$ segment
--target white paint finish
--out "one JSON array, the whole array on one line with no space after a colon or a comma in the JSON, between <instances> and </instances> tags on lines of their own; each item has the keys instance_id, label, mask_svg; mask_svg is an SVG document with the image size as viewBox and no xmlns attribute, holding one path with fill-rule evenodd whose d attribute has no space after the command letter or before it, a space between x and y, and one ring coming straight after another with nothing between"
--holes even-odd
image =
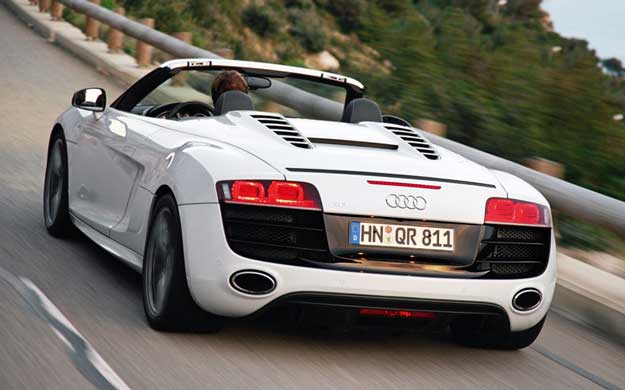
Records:
<instances>
[{"instance_id":1,"label":"white paint finish","mask_svg":"<svg viewBox=\"0 0 625 390\"><path fill-rule=\"evenodd\" d=\"M108 230L119 222L125 214L127 204L134 185L139 176L141 168L133 159L134 152L143 142L143 138L138 132L126 128L124 122L117 119L117 115L108 110L101 114L95 114L82 110L78 110L84 118L77 128L77 146L69 168L69 174L72 179L69 184L69 194L72 211L102 233L108 234ZM119 135L121 127L125 129L123 137ZM116 132L111 131L110 126L113 122Z\"/></svg>"},{"instance_id":2,"label":"white paint finish","mask_svg":"<svg viewBox=\"0 0 625 390\"><path fill-rule=\"evenodd\" d=\"M458 279L376 274L327 270L275 264L244 258L231 251L226 241L218 205L188 205L179 207L183 231L187 276L192 296L199 305L210 312L226 316L238 317L251 314L276 298L285 294L297 292L320 292L431 299L494 303L505 309L509 317L513 331L526 329L538 323L545 315L551 302L556 280L555 241L552 236L552 248L547 269L542 275L533 278L514 280ZM230 287L227 280L233 273L245 269L259 270L270 274L277 280L277 287L272 293L261 297L244 295ZM536 310L529 313L519 313L513 310L510 300L521 288L537 288L543 294L544 300ZM206 223L206 221L220 221L217 223Z\"/></svg>"},{"instance_id":3,"label":"white paint finish","mask_svg":"<svg viewBox=\"0 0 625 390\"><path fill-rule=\"evenodd\" d=\"M202 307L221 315L240 316L252 313L274 298L291 292L310 291L487 302L503 306L510 316L513 330L525 329L537 323L547 311L555 287L554 242L549 266L544 274L533 279L513 280L454 279L358 273L287 266L251 260L234 254L227 245L217 202L216 183L221 180L246 179L303 181L313 184L319 191L324 211L330 213L448 222L482 224L486 200L491 197L510 197L545 204L544 198L526 183L509 175L491 171L440 147L434 147L440 154L441 160L429 160L379 123L352 124L304 119L288 119L304 136L396 144L397 150L335 145L315 145L310 149L301 149L290 144L251 116L263 112L237 111L216 117L175 121L144 117L108 108L105 113L96 115L71 108L60 117L72 144L68 147L70 167L70 204L77 226L98 244L136 268L141 268L151 203L157 190L164 185L172 190L180 208L188 279L192 294ZM277 289L266 297L246 297L229 286L228 279L233 272L250 268L271 273L279 283ZM545 298L541 306L531 313L515 313L511 306L512 296L526 286L539 289ZM407 210L389 207L385 201L391 193L425 198L427 205L424 210ZM431 189L370 185L367 179L441 186L438 190ZM345 171L339 174L294 171L287 168ZM370 172L374 175L349 174L350 171ZM486 185L474 185L455 181L480 183ZM399 178L392 175L411 176Z\"/></svg>"},{"instance_id":4,"label":"white paint finish","mask_svg":"<svg viewBox=\"0 0 625 390\"><path fill-rule=\"evenodd\" d=\"M131 250L103 234L75 216L74 215L70 215L73 224L83 233L93 241L111 254L129 265L133 268L139 270L143 267L143 257L138 253Z\"/></svg>"},{"instance_id":5,"label":"white paint finish","mask_svg":"<svg viewBox=\"0 0 625 390\"><path fill-rule=\"evenodd\" d=\"M297 128L302 135L308 138L321 138L337 140L345 140L393 145L398 145L399 139L389 131L380 131L379 128L375 128L340 122L331 122L319 120L314 120L290 119L289 117L288 121Z\"/></svg>"},{"instance_id":6,"label":"white paint finish","mask_svg":"<svg viewBox=\"0 0 625 390\"><path fill-rule=\"evenodd\" d=\"M303 168L347 170L436 177L457 180L470 181L498 185L497 181L489 170L465 159L444 157L440 160L429 160L382 126L375 128L354 124L350 124L328 121L316 121L304 119L288 119L297 128L307 128L311 123L319 127L332 128L336 126L338 130L355 134L361 131L371 139L401 141L400 150L389 150L335 145L329 146L316 146L311 149L302 149L293 146L250 116L263 112L230 112L226 116L205 119L178 121L163 121L163 125L182 133L199 137L190 139L208 139L214 142L229 144L231 148L240 148L256 156L268 164L282 171L290 167ZM179 133L175 137L177 143L184 142L184 136Z\"/></svg>"},{"instance_id":7,"label":"white paint finish","mask_svg":"<svg viewBox=\"0 0 625 390\"><path fill-rule=\"evenodd\" d=\"M133 192L130 199L126 214L120 222L110 230L110 237L117 242L127 247L138 254L143 255L145 247L145 243L148 227L148 217L154 196L151 192L138 185Z\"/></svg>"},{"instance_id":8,"label":"white paint finish","mask_svg":"<svg viewBox=\"0 0 625 390\"><path fill-rule=\"evenodd\" d=\"M543 205L549 208L551 207L544 196L528 183L517 177L505 172L494 170L491 171L503 186L505 189L509 198L523 200Z\"/></svg>"},{"instance_id":9,"label":"white paint finish","mask_svg":"<svg viewBox=\"0 0 625 390\"><path fill-rule=\"evenodd\" d=\"M425 220L447 222L482 224L484 220L486 200L491 197L505 197L505 192L500 188L492 188L469 185L431 181L337 174L287 172L287 179L311 183L317 188L320 194L324 212L331 213ZM387 205L386 199L390 194L407 195L424 198L427 204L424 210L416 210L392 208ZM379 180L404 183L411 183L442 186L440 190L377 185L368 184L366 180Z\"/></svg>"}]
</instances>

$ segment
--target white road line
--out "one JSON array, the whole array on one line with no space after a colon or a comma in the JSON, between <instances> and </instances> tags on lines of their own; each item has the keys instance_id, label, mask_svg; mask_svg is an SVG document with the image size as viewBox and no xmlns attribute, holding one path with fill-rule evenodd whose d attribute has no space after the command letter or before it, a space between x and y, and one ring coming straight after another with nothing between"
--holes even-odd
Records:
<instances>
[{"instance_id":1,"label":"white road line","mask_svg":"<svg viewBox=\"0 0 625 390\"><path fill-rule=\"evenodd\" d=\"M53 331L63 342L67 346L68 352L74 364L81 374L98 389L130 390L129 386L120 378L106 362L60 311L33 282L27 279L17 277L0 267L0 277L9 283L30 306L33 311L50 326Z\"/></svg>"}]
</instances>

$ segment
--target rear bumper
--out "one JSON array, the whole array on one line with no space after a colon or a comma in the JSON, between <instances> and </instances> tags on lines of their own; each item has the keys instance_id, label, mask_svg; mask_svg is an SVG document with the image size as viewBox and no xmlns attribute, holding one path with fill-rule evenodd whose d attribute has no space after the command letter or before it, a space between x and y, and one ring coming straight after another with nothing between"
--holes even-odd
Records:
<instances>
[{"instance_id":1,"label":"rear bumper","mask_svg":"<svg viewBox=\"0 0 625 390\"><path fill-rule=\"evenodd\" d=\"M556 279L555 243L552 235L549 262L546 270L540 276L524 279L459 279L402 275L374 274L292 266L249 259L236 254L229 247L226 240L218 204L197 204L179 206L182 225L187 276L191 293L196 302L204 309L215 314L231 317L243 317L254 313L280 298L305 293L315 296L326 294L332 295L367 297L371 299L386 298L387 302L412 301L440 302L441 307L451 303L458 303L470 305L489 305L501 308L506 313L512 331L524 330L538 323L545 315L551 303ZM245 268L266 272L275 278L277 286L269 295L252 296L241 293L230 286L229 279L232 274ZM512 298L520 289L532 287L542 292L543 300L539 306L528 312L519 312L512 307Z\"/></svg>"}]
</instances>

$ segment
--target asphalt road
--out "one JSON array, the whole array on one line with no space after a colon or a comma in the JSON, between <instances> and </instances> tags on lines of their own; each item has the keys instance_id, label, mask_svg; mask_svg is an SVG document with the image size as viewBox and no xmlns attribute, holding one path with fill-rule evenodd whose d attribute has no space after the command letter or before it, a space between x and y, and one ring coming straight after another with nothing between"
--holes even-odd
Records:
<instances>
[{"instance_id":1,"label":"asphalt road","mask_svg":"<svg viewBox=\"0 0 625 390\"><path fill-rule=\"evenodd\" d=\"M446 334L377 332L369 331L335 335L275 325L272 321L260 320L230 323L222 333L211 335L164 334L152 331L144 320L141 302L140 277L85 239L57 240L47 234L42 221L42 186L47 138L55 117L68 106L72 92L85 86L103 86L112 99L121 91L120 87L35 34L0 6L0 389L81 389L106 386L93 377L89 359L96 351L126 385L134 389L272 389L276 388L357 389L475 388L484 389L556 389L625 388L625 348L592 330L574 323L555 313L551 314L539 339L531 348L516 352L472 350L454 346ZM70 332L46 313L55 313L51 306L55 306L84 339ZM27 289L23 279L31 281L50 301L44 314L41 301ZM80 353L86 342L93 348L90 353Z\"/></svg>"}]
</instances>

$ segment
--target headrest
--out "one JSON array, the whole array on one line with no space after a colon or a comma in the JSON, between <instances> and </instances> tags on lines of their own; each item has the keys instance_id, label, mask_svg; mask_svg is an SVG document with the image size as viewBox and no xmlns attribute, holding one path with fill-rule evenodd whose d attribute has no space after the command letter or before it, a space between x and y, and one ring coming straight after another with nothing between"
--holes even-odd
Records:
<instances>
[{"instance_id":1,"label":"headrest","mask_svg":"<svg viewBox=\"0 0 625 390\"><path fill-rule=\"evenodd\" d=\"M378 105L374 102L368 99L362 98L358 98L350 101L344 109L341 122L356 123L367 121L376 122L382 122L382 114Z\"/></svg>"},{"instance_id":2,"label":"headrest","mask_svg":"<svg viewBox=\"0 0 625 390\"><path fill-rule=\"evenodd\" d=\"M239 91L226 91L220 95L215 104L214 111L214 115L222 115L227 113L227 112L239 110L255 110L251 99L246 93Z\"/></svg>"}]
</instances>

